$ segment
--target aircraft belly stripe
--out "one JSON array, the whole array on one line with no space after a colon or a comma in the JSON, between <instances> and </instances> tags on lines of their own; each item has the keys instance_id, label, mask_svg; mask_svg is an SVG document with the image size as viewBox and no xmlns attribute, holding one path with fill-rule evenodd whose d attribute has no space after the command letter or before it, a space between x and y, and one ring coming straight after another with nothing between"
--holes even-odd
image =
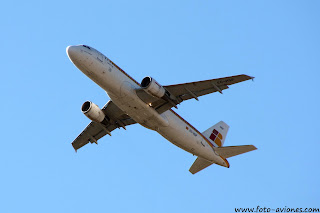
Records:
<instances>
[{"instance_id":1,"label":"aircraft belly stripe","mask_svg":"<svg viewBox=\"0 0 320 213\"><path fill-rule=\"evenodd\" d=\"M220 156L222 160L223 159L227 165L227 168L230 168L230 164L229 164L228 160Z\"/></svg>"},{"instance_id":2,"label":"aircraft belly stripe","mask_svg":"<svg viewBox=\"0 0 320 213\"><path fill-rule=\"evenodd\" d=\"M139 83L129 75L123 70L112 61L109 59L110 62L120 71L130 79L138 85L141 86L140 83Z\"/></svg>"},{"instance_id":3,"label":"aircraft belly stripe","mask_svg":"<svg viewBox=\"0 0 320 213\"><path fill-rule=\"evenodd\" d=\"M185 120L179 115L174 111L171 109L169 110L176 115L178 117L184 122L188 125L202 137L212 148L215 147L207 138L194 127L188 122Z\"/></svg>"}]
</instances>

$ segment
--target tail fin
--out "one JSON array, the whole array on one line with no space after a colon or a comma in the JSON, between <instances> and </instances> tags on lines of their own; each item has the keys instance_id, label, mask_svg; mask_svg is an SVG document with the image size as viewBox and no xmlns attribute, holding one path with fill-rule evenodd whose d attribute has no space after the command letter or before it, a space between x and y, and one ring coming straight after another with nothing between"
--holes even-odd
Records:
<instances>
[{"instance_id":1,"label":"tail fin","mask_svg":"<svg viewBox=\"0 0 320 213\"><path fill-rule=\"evenodd\" d=\"M218 146L220 147L223 146L224 142L226 138L227 133L229 129L229 127L225 122L221 121L220 122L211 127L202 133L209 141L214 143Z\"/></svg>"}]
</instances>

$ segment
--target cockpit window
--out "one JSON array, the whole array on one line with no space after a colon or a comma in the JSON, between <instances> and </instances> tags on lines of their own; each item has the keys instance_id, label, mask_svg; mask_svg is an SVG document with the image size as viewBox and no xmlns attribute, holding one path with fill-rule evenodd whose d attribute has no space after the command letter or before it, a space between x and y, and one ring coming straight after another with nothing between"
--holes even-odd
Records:
<instances>
[{"instance_id":1,"label":"cockpit window","mask_svg":"<svg viewBox=\"0 0 320 213\"><path fill-rule=\"evenodd\" d=\"M85 47L89 49L90 49L90 47L85 45L82 46Z\"/></svg>"}]
</instances>

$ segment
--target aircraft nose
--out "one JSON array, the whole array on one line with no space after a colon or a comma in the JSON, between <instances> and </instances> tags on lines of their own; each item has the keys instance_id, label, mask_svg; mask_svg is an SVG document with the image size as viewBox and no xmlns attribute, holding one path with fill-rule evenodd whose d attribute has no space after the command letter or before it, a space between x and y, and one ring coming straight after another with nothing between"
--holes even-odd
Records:
<instances>
[{"instance_id":1,"label":"aircraft nose","mask_svg":"<svg viewBox=\"0 0 320 213\"><path fill-rule=\"evenodd\" d=\"M77 57L78 51L78 50L77 46L68 46L66 49L67 54L70 59L73 60Z\"/></svg>"}]
</instances>

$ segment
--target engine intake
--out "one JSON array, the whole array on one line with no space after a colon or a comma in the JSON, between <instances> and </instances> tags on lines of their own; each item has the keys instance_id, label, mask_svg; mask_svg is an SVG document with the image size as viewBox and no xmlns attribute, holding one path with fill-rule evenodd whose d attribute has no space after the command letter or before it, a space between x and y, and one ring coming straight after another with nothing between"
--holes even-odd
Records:
<instances>
[{"instance_id":1,"label":"engine intake","mask_svg":"<svg viewBox=\"0 0 320 213\"><path fill-rule=\"evenodd\" d=\"M98 123L101 123L106 124L107 120L108 119L100 108L95 104L90 101L85 101L87 102L84 102L81 108L81 109L85 116L89 118L89 119Z\"/></svg>"},{"instance_id":2,"label":"engine intake","mask_svg":"<svg viewBox=\"0 0 320 213\"><path fill-rule=\"evenodd\" d=\"M165 95L166 91L160 84L151 77L147 76L149 77L146 77L142 80L141 85L144 90L150 94L156 97L161 98Z\"/></svg>"}]
</instances>

